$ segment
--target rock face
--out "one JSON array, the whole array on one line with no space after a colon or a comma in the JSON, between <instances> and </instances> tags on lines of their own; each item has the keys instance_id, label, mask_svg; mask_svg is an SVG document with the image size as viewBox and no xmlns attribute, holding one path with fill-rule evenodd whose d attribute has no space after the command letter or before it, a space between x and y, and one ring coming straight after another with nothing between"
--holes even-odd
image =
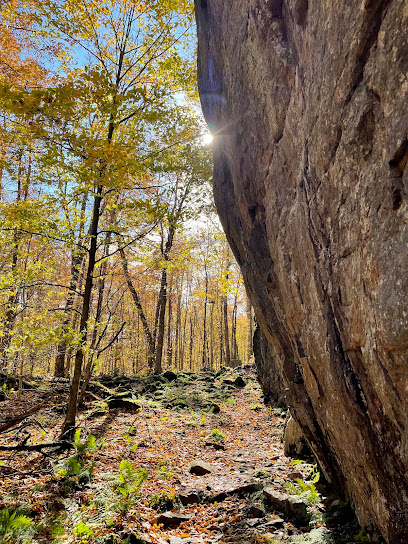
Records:
<instances>
[{"instance_id":1,"label":"rock face","mask_svg":"<svg viewBox=\"0 0 408 544\"><path fill-rule=\"evenodd\" d=\"M263 390L265 402L270 403L277 407L281 407L285 406L285 398L284 387L280 372L275 362L275 355L273 347L259 326L255 328L253 339L253 351L255 363L257 371L257 376Z\"/></svg>"},{"instance_id":2,"label":"rock face","mask_svg":"<svg viewBox=\"0 0 408 544\"><path fill-rule=\"evenodd\" d=\"M214 135L214 193L221 220L241 269L259 324L270 341L285 384L287 401L329 480L349 496L363 525L371 527L390 544L404 544L408 537L408 250L408 117L408 6L406 0L346 0L339 2L308 0L195 0L199 47L199 87L204 114Z\"/></svg>"},{"instance_id":3,"label":"rock face","mask_svg":"<svg viewBox=\"0 0 408 544\"><path fill-rule=\"evenodd\" d=\"M300 427L296 421L291 417L287 420L286 427L285 427L283 443L284 443L284 452L287 457L293 457L296 459L304 459L309 457L311 452L306 441L303 433Z\"/></svg>"}]
</instances>

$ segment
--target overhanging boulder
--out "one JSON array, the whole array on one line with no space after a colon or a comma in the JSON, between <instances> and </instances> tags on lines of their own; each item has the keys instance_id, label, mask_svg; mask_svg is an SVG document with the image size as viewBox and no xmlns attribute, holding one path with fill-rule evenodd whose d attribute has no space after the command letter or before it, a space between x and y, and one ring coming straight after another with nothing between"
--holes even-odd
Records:
<instances>
[{"instance_id":1,"label":"overhanging boulder","mask_svg":"<svg viewBox=\"0 0 408 544\"><path fill-rule=\"evenodd\" d=\"M408 119L407 114L408 92L408 10L404 0L348 0L324 3L311 0L196 0L199 53L199 86L203 110L214 136L214 194L221 220L240 267L259 324L273 346L285 385L287 400L328 480L352 500L361 523L380 532L389 544L406 544L408 537L408 363Z\"/></svg>"}]
</instances>

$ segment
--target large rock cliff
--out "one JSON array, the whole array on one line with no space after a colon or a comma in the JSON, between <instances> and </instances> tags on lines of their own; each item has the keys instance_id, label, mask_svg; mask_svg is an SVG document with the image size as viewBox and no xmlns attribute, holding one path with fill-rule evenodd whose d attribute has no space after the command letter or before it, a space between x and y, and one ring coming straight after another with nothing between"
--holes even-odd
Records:
<instances>
[{"instance_id":1,"label":"large rock cliff","mask_svg":"<svg viewBox=\"0 0 408 544\"><path fill-rule=\"evenodd\" d=\"M372 527L391 544L405 544L408 540L408 171L408 0L196 0L199 50L199 86L204 114L215 136L214 148L214 193L221 220L242 271L257 319L272 345L285 383L287 400L329 481L349 496L363 525Z\"/></svg>"},{"instance_id":2,"label":"large rock cliff","mask_svg":"<svg viewBox=\"0 0 408 544\"><path fill-rule=\"evenodd\" d=\"M253 336L253 351L258 380L261 384L264 395L264 399L265 403L270 403L277 407L283 407L286 405L285 400L285 395L284 386L280 372L274 359L276 359L273 346L268 339L259 326L256 326Z\"/></svg>"}]
</instances>

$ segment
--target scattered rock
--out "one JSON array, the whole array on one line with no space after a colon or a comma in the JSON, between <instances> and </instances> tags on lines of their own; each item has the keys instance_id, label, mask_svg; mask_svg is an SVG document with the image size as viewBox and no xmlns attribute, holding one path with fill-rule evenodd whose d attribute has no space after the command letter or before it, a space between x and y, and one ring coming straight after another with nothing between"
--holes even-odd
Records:
<instances>
[{"instance_id":1,"label":"scattered rock","mask_svg":"<svg viewBox=\"0 0 408 544\"><path fill-rule=\"evenodd\" d=\"M174 372L170 370L168 370L161 375L167 380L171 382L177 379L177 374Z\"/></svg>"},{"instance_id":2,"label":"scattered rock","mask_svg":"<svg viewBox=\"0 0 408 544\"><path fill-rule=\"evenodd\" d=\"M287 478L293 480L293 481L297 479L303 479L303 475L301 472L297 471L292 471L287 474Z\"/></svg>"},{"instance_id":3,"label":"scattered rock","mask_svg":"<svg viewBox=\"0 0 408 544\"><path fill-rule=\"evenodd\" d=\"M282 518L277 517L277 518L274 519L269 521L265 524L265 527L269 529L272 528L276 529L284 526L285 522Z\"/></svg>"},{"instance_id":4,"label":"scattered rock","mask_svg":"<svg viewBox=\"0 0 408 544\"><path fill-rule=\"evenodd\" d=\"M207 442L206 441L204 445L207 447L212 447L216 450L220 450L225 451L226 447L222 444L210 441Z\"/></svg>"},{"instance_id":5,"label":"scattered rock","mask_svg":"<svg viewBox=\"0 0 408 544\"><path fill-rule=\"evenodd\" d=\"M141 408L139 404L135 401L129 398L124 398L117 396L118 397L113 397L106 399L109 409L113 409L118 408L129 411L136 411Z\"/></svg>"},{"instance_id":6,"label":"scattered rock","mask_svg":"<svg viewBox=\"0 0 408 544\"><path fill-rule=\"evenodd\" d=\"M242 495L254 493L263 489L263 484L256 482L252 482L240 486L236 488L227 493L231 494L234 494Z\"/></svg>"},{"instance_id":7,"label":"scattered rock","mask_svg":"<svg viewBox=\"0 0 408 544\"><path fill-rule=\"evenodd\" d=\"M304 520L307 513L305 504L301 499L280 492L271 487L266 487L263 492L266 500L272 507L280 512L284 513L288 515L288 517L294 518L298 520Z\"/></svg>"},{"instance_id":8,"label":"scattered rock","mask_svg":"<svg viewBox=\"0 0 408 544\"><path fill-rule=\"evenodd\" d=\"M149 383L151 384L147 384L142 390L142 392L143 394L148 393L154 393L158 390L162 388L161 384L153 383Z\"/></svg>"},{"instance_id":9,"label":"scattered rock","mask_svg":"<svg viewBox=\"0 0 408 544\"><path fill-rule=\"evenodd\" d=\"M210 464L203 461L197 460L196 461L192 461L190 464L189 472L193 474L201 476L213 472L213 469Z\"/></svg>"},{"instance_id":10,"label":"scattered rock","mask_svg":"<svg viewBox=\"0 0 408 544\"><path fill-rule=\"evenodd\" d=\"M247 512L247 515L252 518L261 518L265 517L265 511L257 506L255 505L250 505L250 506Z\"/></svg>"},{"instance_id":11,"label":"scattered rock","mask_svg":"<svg viewBox=\"0 0 408 544\"><path fill-rule=\"evenodd\" d=\"M183 409L188 408L188 404L184 401L179 399L177 399L166 404L166 408L170 409L174 408L178 408Z\"/></svg>"},{"instance_id":12,"label":"scattered rock","mask_svg":"<svg viewBox=\"0 0 408 544\"><path fill-rule=\"evenodd\" d=\"M227 498L228 494L224 491L220 492L219 492L206 498L206 502L212 503L217 502L217 503L222 502Z\"/></svg>"},{"instance_id":13,"label":"scattered rock","mask_svg":"<svg viewBox=\"0 0 408 544\"><path fill-rule=\"evenodd\" d=\"M150 542L150 540L142 535L131 533L126 533L121 535L123 540L128 539L125 541L129 543L127 544L146 544ZM111 544L114 544L115 540L113 539L112 538Z\"/></svg>"},{"instance_id":14,"label":"scattered rock","mask_svg":"<svg viewBox=\"0 0 408 544\"><path fill-rule=\"evenodd\" d=\"M339 499L336 499L334 500L330 503L329 508L335 508L339 507L342 503L343 502Z\"/></svg>"},{"instance_id":15,"label":"scattered rock","mask_svg":"<svg viewBox=\"0 0 408 544\"><path fill-rule=\"evenodd\" d=\"M234 381L233 383L235 387L240 388L244 388L246 385L246 383L244 379L240 376L238 376Z\"/></svg>"},{"instance_id":16,"label":"scattered rock","mask_svg":"<svg viewBox=\"0 0 408 544\"><path fill-rule=\"evenodd\" d=\"M184 507L185 506L192 504L197 504L201 502L203 498L203 493L199 491L191 490L186 490L178 494L178 498Z\"/></svg>"},{"instance_id":17,"label":"scattered rock","mask_svg":"<svg viewBox=\"0 0 408 544\"><path fill-rule=\"evenodd\" d=\"M168 511L170 512L165 512L159 515L156 519L156 524L162 524L166 527L177 525L183 522L190 520L190 516L178 513L179 512L174 512Z\"/></svg>"},{"instance_id":18,"label":"scattered rock","mask_svg":"<svg viewBox=\"0 0 408 544\"><path fill-rule=\"evenodd\" d=\"M251 527L254 527L260 524L261 522L262 521L258 518L251 518L253 519L248 519L246 520L246 524Z\"/></svg>"},{"instance_id":19,"label":"scattered rock","mask_svg":"<svg viewBox=\"0 0 408 544\"><path fill-rule=\"evenodd\" d=\"M257 492L261 491L263 488L263 484L256 482L251 482L240 485L236 487L230 487L229 489L225 489L214 494L206 497L205 501L211 503L216 502L220 502L224 501L228 497L234 495L242 496L251 494Z\"/></svg>"},{"instance_id":20,"label":"scattered rock","mask_svg":"<svg viewBox=\"0 0 408 544\"><path fill-rule=\"evenodd\" d=\"M256 478L263 479L270 478L272 474L270 470L264 469L260 469L256 471L253 476Z\"/></svg>"},{"instance_id":21,"label":"scattered rock","mask_svg":"<svg viewBox=\"0 0 408 544\"><path fill-rule=\"evenodd\" d=\"M219 413L221 410L220 406L214 403L210 403L210 404L205 406L205 408L215 414Z\"/></svg>"}]
</instances>

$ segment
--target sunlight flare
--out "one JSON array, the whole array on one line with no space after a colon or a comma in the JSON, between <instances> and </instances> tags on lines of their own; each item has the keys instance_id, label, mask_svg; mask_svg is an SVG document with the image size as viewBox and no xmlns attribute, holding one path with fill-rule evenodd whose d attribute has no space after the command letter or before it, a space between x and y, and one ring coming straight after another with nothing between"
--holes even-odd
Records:
<instances>
[{"instance_id":1,"label":"sunlight flare","mask_svg":"<svg viewBox=\"0 0 408 544\"><path fill-rule=\"evenodd\" d=\"M210 145L213 141L213 137L210 133L206 133L203 137L203 143L206 145Z\"/></svg>"}]
</instances>

